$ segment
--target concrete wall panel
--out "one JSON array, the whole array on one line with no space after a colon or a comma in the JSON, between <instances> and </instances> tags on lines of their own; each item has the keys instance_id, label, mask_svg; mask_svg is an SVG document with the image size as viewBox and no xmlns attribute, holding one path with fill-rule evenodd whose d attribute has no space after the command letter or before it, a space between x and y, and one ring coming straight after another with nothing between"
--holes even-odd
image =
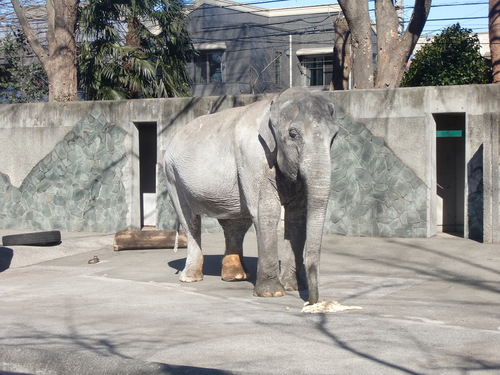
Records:
<instances>
[{"instance_id":1,"label":"concrete wall panel","mask_svg":"<svg viewBox=\"0 0 500 375\"><path fill-rule=\"evenodd\" d=\"M158 153L157 186L158 228L176 228L177 221L165 190L160 162L165 149L165 133L171 126L180 126L201 115L251 103L262 96L235 96L96 102L53 103L0 105L0 226L16 228L110 231L140 226L140 204L138 139L137 122L156 122L158 131ZM481 85L475 86L352 91L328 93L337 108L337 114L343 128L332 148L333 186L325 230L329 233L363 236L427 237L436 233L436 174L435 169L436 147L434 113L466 113L466 162L472 167L467 172L466 191L476 203L465 207L466 220L472 221L464 233L467 238L471 228L482 227L481 238L487 242L499 242L499 132L498 101L500 85ZM214 220L204 220L205 231L219 230ZM470 214L472 207L483 207Z\"/></svg>"}]
</instances>

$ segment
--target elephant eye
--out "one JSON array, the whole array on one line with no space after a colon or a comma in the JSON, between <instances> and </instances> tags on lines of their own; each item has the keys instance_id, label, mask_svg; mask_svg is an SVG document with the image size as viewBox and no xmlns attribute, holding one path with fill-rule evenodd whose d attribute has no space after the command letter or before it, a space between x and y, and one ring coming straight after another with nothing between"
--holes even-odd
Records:
<instances>
[{"instance_id":1,"label":"elephant eye","mask_svg":"<svg viewBox=\"0 0 500 375\"><path fill-rule=\"evenodd\" d=\"M298 139L300 136L300 135L297 129L293 128L289 129L289 134L290 138L294 139Z\"/></svg>"}]
</instances>

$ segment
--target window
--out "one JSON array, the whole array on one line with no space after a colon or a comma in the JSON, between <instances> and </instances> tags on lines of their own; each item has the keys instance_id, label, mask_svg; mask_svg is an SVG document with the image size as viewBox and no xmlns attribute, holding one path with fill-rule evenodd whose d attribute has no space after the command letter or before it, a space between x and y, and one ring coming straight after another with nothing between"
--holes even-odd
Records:
<instances>
[{"instance_id":1,"label":"window","mask_svg":"<svg viewBox=\"0 0 500 375\"><path fill-rule=\"evenodd\" d=\"M329 85L332 79L333 75L333 56L327 56L308 56L304 57L302 63L306 70L306 86L324 86Z\"/></svg>"},{"instance_id":2,"label":"window","mask_svg":"<svg viewBox=\"0 0 500 375\"><path fill-rule=\"evenodd\" d=\"M201 51L198 56L195 60L195 82L200 84L211 83L218 83L223 82L223 57L224 51L217 50L219 51Z\"/></svg>"}]
</instances>

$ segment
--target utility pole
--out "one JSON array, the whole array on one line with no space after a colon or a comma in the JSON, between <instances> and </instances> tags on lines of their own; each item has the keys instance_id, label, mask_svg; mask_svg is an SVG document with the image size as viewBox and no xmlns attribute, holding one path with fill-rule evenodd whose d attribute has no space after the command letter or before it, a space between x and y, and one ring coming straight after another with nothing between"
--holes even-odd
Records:
<instances>
[{"instance_id":1,"label":"utility pole","mask_svg":"<svg viewBox=\"0 0 500 375\"><path fill-rule=\"evenodd\" d=\"M491 59L493 70L493 83L500 83L500 0L489 0L489 37L490 45Z\"/></svg>"},{"instance_id":2,"label":"utility pole","mask_svg":"<svg viewBox=\"0 0 500 375\"><path fill-rule=\"evenodd\" d=\"M292 44L293 38L291 34L289 36L289 87L292 87L293 85L293 46Z\"/></svg>"}]
</instances>

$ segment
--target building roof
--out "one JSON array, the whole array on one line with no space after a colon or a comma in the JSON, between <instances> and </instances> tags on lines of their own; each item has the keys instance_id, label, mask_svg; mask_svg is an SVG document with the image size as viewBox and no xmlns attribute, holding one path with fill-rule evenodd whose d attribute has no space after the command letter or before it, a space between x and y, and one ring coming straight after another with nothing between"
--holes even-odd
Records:
<instances>
[{"instance_id":1,"label":"building roof","mask_svg":"<svg viewBox=\"0 0 500 375\"><path fill-rule=\"evenodd\" d=\"M187 7L189 13L190 12L204 5L211 5L217 7L228 8L230 9L248 13L256 13L263 16L271 18L272 17L293 16L309 14L328 13L340 13L342 8L337 4L332 4L311 6L270 9L242 3L230 0L196 0Z\"/></svg>"}]
</instances>

